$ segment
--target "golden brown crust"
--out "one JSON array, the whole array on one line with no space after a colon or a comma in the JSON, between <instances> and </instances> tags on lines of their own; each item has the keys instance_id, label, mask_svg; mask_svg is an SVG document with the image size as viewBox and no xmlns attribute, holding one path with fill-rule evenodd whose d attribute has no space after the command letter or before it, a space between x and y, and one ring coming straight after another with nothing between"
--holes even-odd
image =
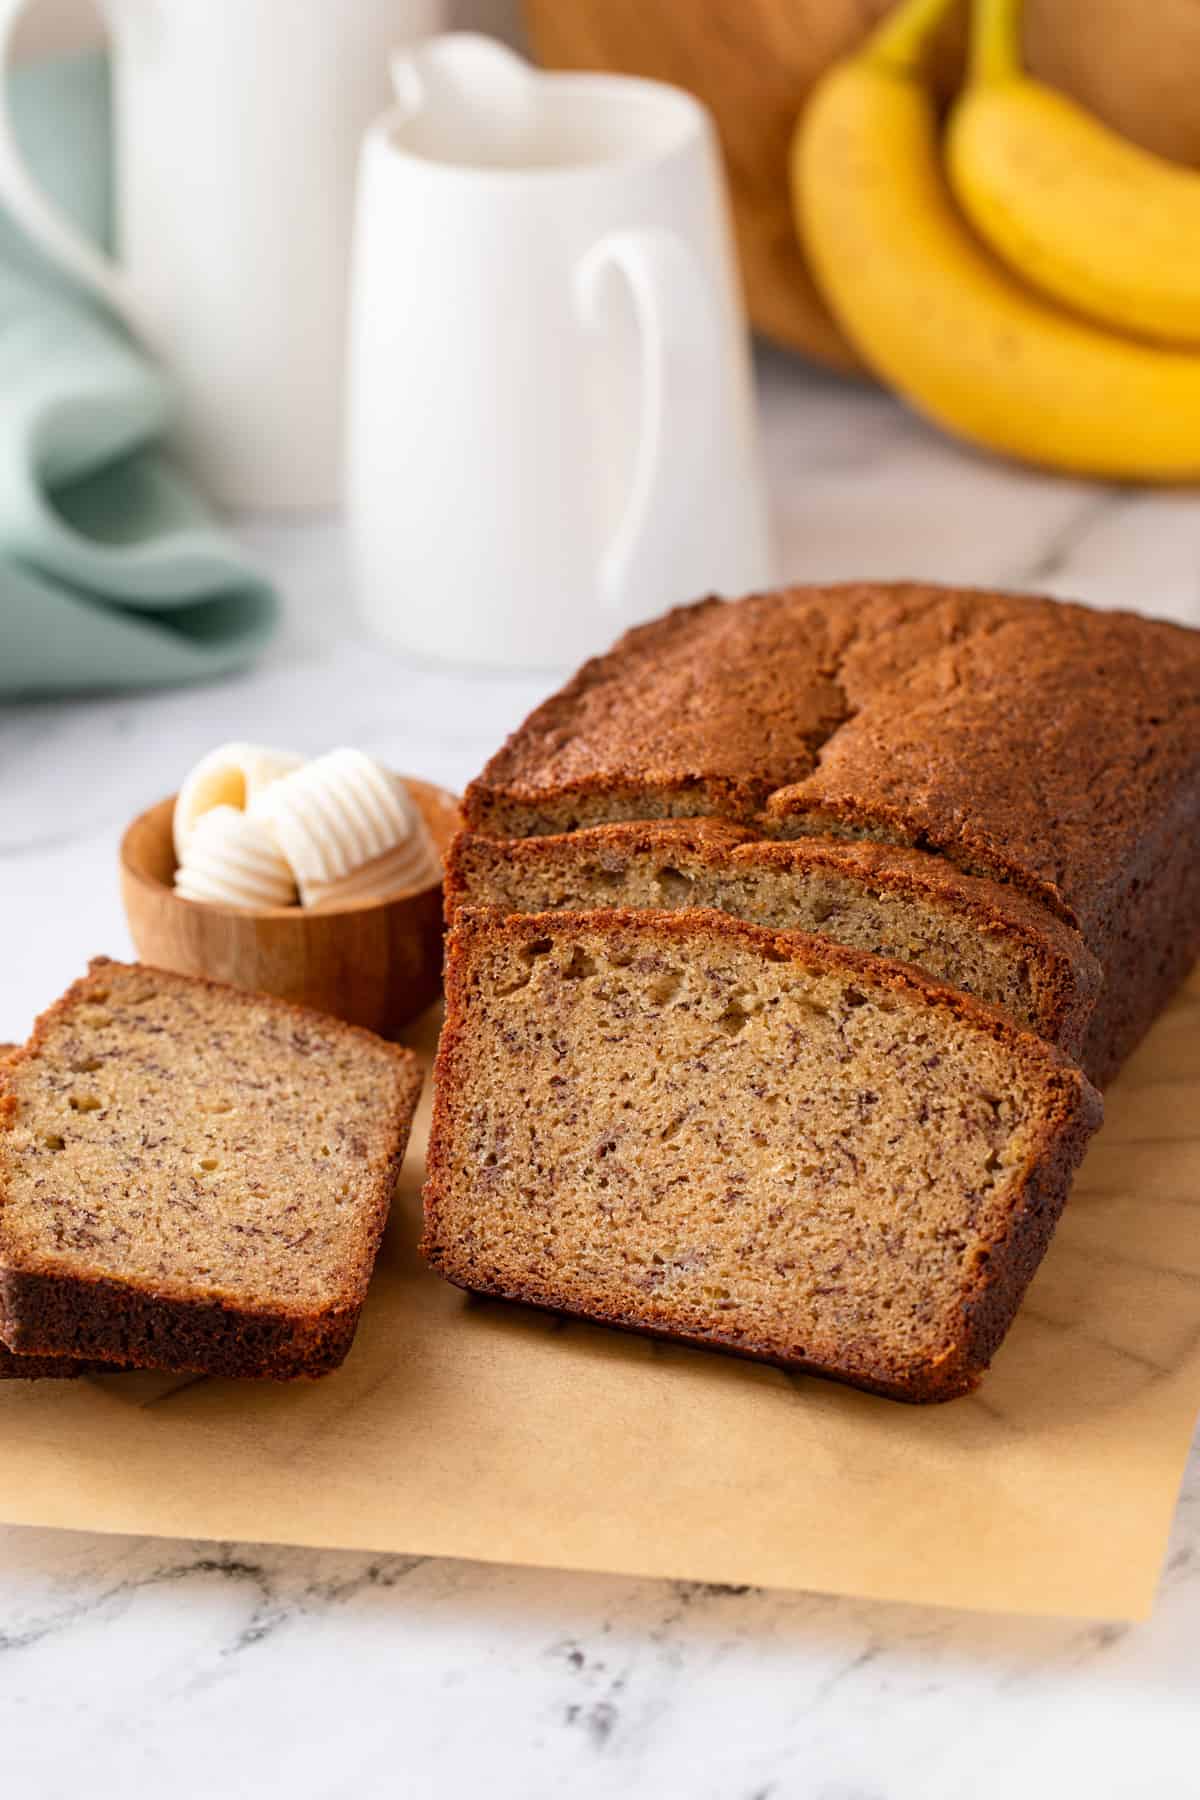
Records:
<instances>
[{"instance_id":1,"label":"golden brown crust","mask_svg":"<svg viewBox=\"0 0 1200 1800\"><path fill-rule=\"evenodd\" d=\"M719 912L612 911L522 916L462 908L448 942L446 981L447 1011L435 1072L435 1102L428 1157L422 1252L437 1271L460 1286L607 1324L737 1352L914 1402L944 1400L968 1392L976 1385L1010 1323L1054 1229L1075 1169L1103 1114L1099 1095L1077 1068L1053 1046L1014 1025L1005 1014L907 968L823 939L769 931ZM686 953L699 932L751 950L766 961L788 963L821 974L841 970L870 990L888 990L964 1023L1003 1045L1044 1098L1041 1122L1011 1188L1011 1200L1004 1226L985 1246L961 1298L962 1330L952 1352L923 1367L869 1362L844 1342L792 1353L778 1345L724 1334L718 1318L702 1335L667 1329L633 1312L598 1311L594 1305L565 1306L534 1281L500 1282L481 1273L444 1223L452 1178L452 1155L472 1057L471 1006L477 956L493 943L520 944L563 933L632 933L657 946L670 939Z\"/></svg>"},{"instance_id":2,"label":"golden brown crust","mask_svg":"<svg viewBox=\"0 0 1200 1800\"><path fill-rule=\"evenodd\" d=\"M534 835L607 819L706 815L752 821L781 782L798 780L812 767L819 747L844 716L845 703L835 677L840 651L853 629L849 620L808 610L783 637L760 605L735 610L713 596L627 632L610 652L587 662L561 691L544 702L507 741L464 795L463 818L469 828L504 836ZM605 811L588 817L585 805L593 796L604 802ZM732 670L728 684L714 676L723 667Z\"/></svg>"},{"instance_id":3,"label":"golden brown crust","mask_svg":"<svg viewBox=\"0 0 1200 1800\"><path fill-rule=\"evenodd\" d=\"M304 1309L282 1298L266 1307L230 1303L211 1296L172 1290L172 1285L111 1278L102 1267L83 1275L61 1271L52 1258L7 1240L4 1228L4 1191L0 1184L0 1338L16 1356L67 1356L131 1366L279 1379L318 1375L337 1366L350 1346L386 1220L423 1081L414 1053L358 1028L279 999L172 972L147 969L161 982L208 992L370 1046L393 1062L395 1078L387 1127L392 1152L375 1173L363 1205L361 1252L333 1303L318 1310ZM22 1064L37 1057L57 1023L91 994L106 971L135 968L102 956L38 1019L28 1043L0 1066L0 1128L12 1121L16 1106L12 1083Z\"/></svg>"},{"instance_id":4,"label":"golden brown crust","mask_svg":"<svg viewBox=\"0 0 1200 1800\"><path fill-rule=\"evenodd\" d=\"M755 595L733 604L709 600L632 631L530 716L467 791L463 813L469 829L505 837L544 835L608 821L703 814L730 818L761 836L865 837L934 852L964 871L1015 886L1082 935L1105 971L1107 991L1095 1019L1089 1065L1105 1080L1137 1041L1200 949L1200 860L1186 848L1200 838L1200 632L1140 616L994 592L950 590L924 584L856 584Z\"/></svg>"},{"instance_id":5,"label":"golden brown crust","mask_svg":"<svg viewBox=\"0 0 1200 1800\"><path fill-rule=\"evenodd\" d=\"M0 1380L74 1379L89 1375L122 1373L121 1365L56 1356L24 1356L16 1354L0 1343Z\"/></svg>"},{"instance_id":6,"label":"golden brown crust","mask_svg":"<svg viewBox=\"0 0 1200 1800\"><path fill-rule=\"evenodd\" d=\"M306 1314L288 1308L256 1309L203 1299L174 1299L125 1280L89 1279L47 1271L0 1269L0 1318L9 1349L19 1358L68 1355L123 1368L149 1368L235 1378L286 1380L319 1377L339 1367L352 1345L362 1302Z\"/></svg>"}]
</instances>

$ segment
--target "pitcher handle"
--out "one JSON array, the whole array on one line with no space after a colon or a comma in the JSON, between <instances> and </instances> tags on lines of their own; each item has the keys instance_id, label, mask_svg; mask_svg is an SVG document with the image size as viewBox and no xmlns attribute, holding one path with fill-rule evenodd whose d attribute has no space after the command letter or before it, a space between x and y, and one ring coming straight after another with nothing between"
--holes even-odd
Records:
<instances>
[{"instance_id":1,"label":"pitcher handle","mask_svg":"<svg viewBox=\"0 0 1200 1800\"><path fill-rule=\"evenodd\" d=\"M639 325L642 355L641 419L630 492L625 511L601 560L600 587L603 603L615 612L627 609L637 590L669 589L671 565L688 524L690 502L696 497L718 415L717 398L724 374L721 330L707 275L688 244L675 231L658 227L611 232L584 254L576 273L576 297L584 320L593 328L603 327L603 291L614 273L626 281Z\"/></svg>"},{"instance_id":2,"label":"pitcher handle","mask_svg":"<svg viewBox=\"0 0 1200 1800\"><path fill-rule=\"evenodd\" d=\"M139 338L147 336L142 310L121 267L99 250L63 216L34 183L23 160L13 128L8 99L8 74L12 59L12 39L19 16L34 0L0 0L0 200L30 237L57 266L108 305Z\"/></svg>"}]
</instances>

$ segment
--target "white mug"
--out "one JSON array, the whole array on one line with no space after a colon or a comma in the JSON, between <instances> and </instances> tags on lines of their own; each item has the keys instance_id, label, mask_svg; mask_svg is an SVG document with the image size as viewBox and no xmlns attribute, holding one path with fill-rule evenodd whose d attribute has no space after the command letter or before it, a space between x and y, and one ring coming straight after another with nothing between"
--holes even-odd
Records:
<instances>
[{"instance_id":1,"label":"white mug","mask_svg":"<svg viewBox=\"0 0 1200 1800\"><path fill-rule=\"evenodd\" d=\"M234 506L301 507L331 506L340 498L346 289L357 155L363 132L388 99L388 56L397 43L437 28L442 0L101 0L112 43L119 263L110 261L61 219L29 179L0 104L0 200L53 259L116 311L177 378L180 450L214 496ZM32 0L0 0L0 78L16 18Z\"/></svg>"},{"instance_id":2,"label":"white mug","mask_svg":"<svg viewBox=\"0 0 1200 1800\"><path fill-rule=\"evenodd\" d=\"M654 82L606 75L537 73L500 43L465 32L436 39L393 62L398 104L369 131L362 154L351 290L346 501L361 605L371 628L394 645L436 658L535 667L573 661L607 643L620 628L708 591L742 592L772 579L747 341L714 134L705 110L686 93Z\"/></svg>"}]
</instances>

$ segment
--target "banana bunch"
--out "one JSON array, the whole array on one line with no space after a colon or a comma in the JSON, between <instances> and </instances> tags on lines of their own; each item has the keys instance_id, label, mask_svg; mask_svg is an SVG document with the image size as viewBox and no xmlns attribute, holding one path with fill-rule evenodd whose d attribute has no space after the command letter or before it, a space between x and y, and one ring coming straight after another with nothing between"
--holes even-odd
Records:
<instances>
[{"instance_id":1,"label":"banana bunch","mask_svg":"<svg viewBox=\"0 0 1200 1800\"><path fill-rule=\"evenodd\" d=\"M971 224L993 249L1051 297L1116 329L1170 342L1200 342L1200 174L1175 166L1125 141L1063 95L1024 75L1018 49L1021 0L979 0L975 12L969 84L951 119L946 142L947 170L957 199Z\"/></svg>"},{"instance_id":2,"label":"banana bunch","mask_svg":"<svg viewBox=\"0 0 1200 1800\"><path fill-rule=\"evenodd\" d=\"M856 55L832 67L817 86L797 129L792 152L792 185L798 229L830 306L867 362L919 411L982 447L1066 471L1123 479L1182 480L1200 477L1200 178L1126 144L1075 105L1021 74L1016 48L1020 0L974 0L971 76L948 125L946 170L925 52L954 0L903 0Z\"/></svg>"}]
</instances>

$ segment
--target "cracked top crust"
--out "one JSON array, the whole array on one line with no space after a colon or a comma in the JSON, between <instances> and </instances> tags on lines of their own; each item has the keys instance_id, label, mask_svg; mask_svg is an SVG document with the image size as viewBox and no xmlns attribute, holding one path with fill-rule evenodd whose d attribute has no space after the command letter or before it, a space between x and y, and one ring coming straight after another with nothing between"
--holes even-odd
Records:
<instances>
[{"instance_id":1,"label":"cracked top crust","mask_svg":"<svg viewBox=\"0 0 1200 1800\"><path fill-rule=\"evenodd\" d=\"M965 872L1012 881L1084 931L1108 916L1115 892L1139 861L1146 820L1194 832L1200 810L1200 632L1144 618L1041 599L912 583L786 589L733 602L708 599L630 632L533 713L467 791L464 809L468 826L491 835L522 838L623 819L711 816L733 819L763 836L866 836L940 852Z\"/></svg>"}]
</instances>

